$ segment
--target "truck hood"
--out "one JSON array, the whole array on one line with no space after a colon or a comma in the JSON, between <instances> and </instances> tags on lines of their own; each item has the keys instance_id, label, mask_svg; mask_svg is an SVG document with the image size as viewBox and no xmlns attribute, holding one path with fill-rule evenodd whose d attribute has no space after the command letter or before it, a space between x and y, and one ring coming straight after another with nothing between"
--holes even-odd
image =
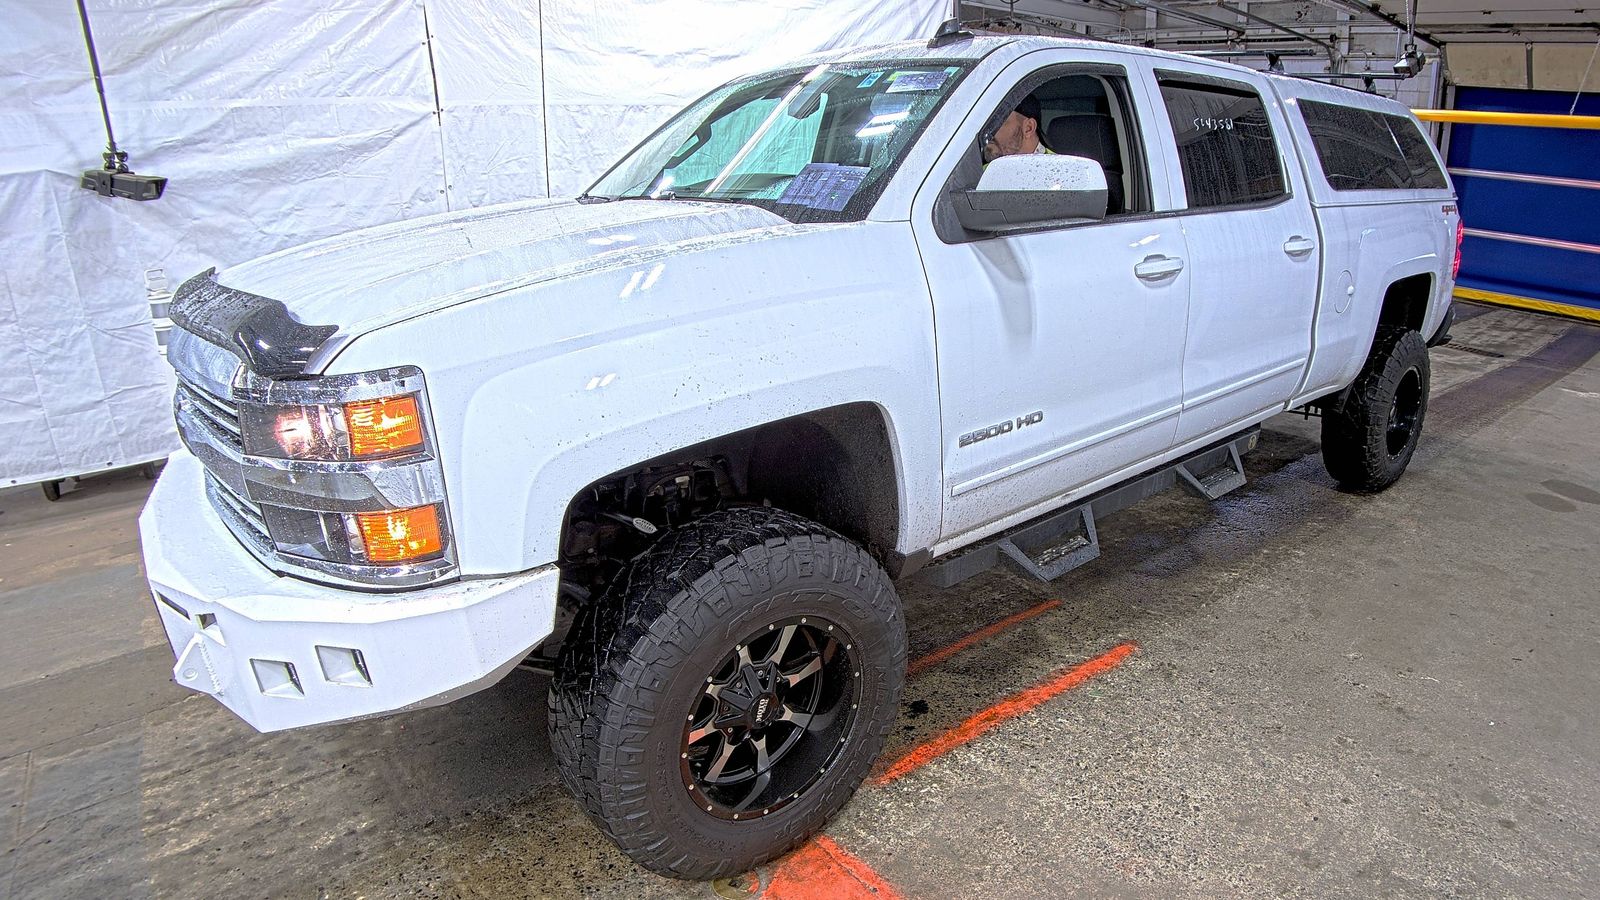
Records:
<instances>
[{"instance_id":1,"label":"truck hood","mask_svg":"<svg viewBox=\"0 0 1600 900\"><path fill-rule=\"evenodd\" d=\"M296 320L309 325L333 325L346 338L437 309L518 287L630 264L689 248L759 239L765 232L791 225L782 217L757 207L717 203L635 200L597 203L539 200L427 217L359 231L283 251L227 269L216 276L221 285L282 301Z\"/></svg>"}]
</instances>

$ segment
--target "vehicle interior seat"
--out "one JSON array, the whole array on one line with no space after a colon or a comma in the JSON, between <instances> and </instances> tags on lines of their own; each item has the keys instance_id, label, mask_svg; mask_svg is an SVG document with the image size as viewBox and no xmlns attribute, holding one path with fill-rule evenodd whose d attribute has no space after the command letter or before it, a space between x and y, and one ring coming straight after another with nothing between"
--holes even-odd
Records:
<instances>
[{"instance_id":1,"label":"vehicle interior seat","mask_svg":"<svg viewBox=\"0 0 1600 900\"><path fill-rule=\"evenodd\" d=\"M1115 123L1110 115L1100 112L1067 111L1051 119L1046 129L1045 143L1048 148L1058 154L1084 157L1100 163L1105 173L1108 190L1108 214L1116 214L1124 211L1123 167L1118 149Z\"/></svg>"}]
</instances>

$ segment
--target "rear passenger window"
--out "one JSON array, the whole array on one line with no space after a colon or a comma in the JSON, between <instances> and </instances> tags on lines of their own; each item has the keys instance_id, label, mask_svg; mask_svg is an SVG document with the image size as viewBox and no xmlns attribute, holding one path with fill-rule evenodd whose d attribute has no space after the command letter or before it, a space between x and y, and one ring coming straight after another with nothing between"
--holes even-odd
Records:
<instances>
[{"instance_id":1,"label":"rear passenger window","mask_svg":"<svg viewBox=\"0 0 1600 900\"><path fill-rule=\"evenodd\" d=\"M1208 78L1191 81L1176 73L1157 74L1160 90L1175 133L1189 209L1260 203L1284 196L1286 189L1278 151L1261 97L1247 85Z\"/></svg>"},{"instance_id":2,"label":"rear passenger window","mask_svg":"<svg viewBox=\"0 0 1600 900\"><path fill-rule=\"evenodd\" d=\"M1336 190L1443 189L1448 184L1432 153L1427 139L1408 117L1317 101L1300 100L1298 104L1327 181Z\"/></svg>"},{"instance_id":3,"label":"rear passenger window","mask_svg":"<svg viewBox=\"0 0 1600 900\"><path fill-rule=\"evenodd\" d=\"M1417 123L1410 118L1389 114L1383 114L1407 162L1411 177L1411 187L1417 189L1445 189L1449 185L1432 151L1431 141L1420 131Z\"/></svg>"}]
</instances>

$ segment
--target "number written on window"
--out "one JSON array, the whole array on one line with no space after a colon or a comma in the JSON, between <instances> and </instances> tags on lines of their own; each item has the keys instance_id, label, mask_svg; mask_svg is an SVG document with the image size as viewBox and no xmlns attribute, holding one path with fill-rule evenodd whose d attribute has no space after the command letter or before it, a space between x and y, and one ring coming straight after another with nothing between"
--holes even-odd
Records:
<instances>
[{"instance_id":1,"label":"number written on window","mask_svg":"<svg viewBox=\"0 0 1600 900\"><path fill-rule=\"evenodd\" d=\"M1279 154L1263 103L1257 93L1245 85L1190 82L1178 77L1159 77L1158 82L1176 138L1189 208L1194 209L1257 203L1272 200L1286 193Z\"/></svg>"}]
</instances>

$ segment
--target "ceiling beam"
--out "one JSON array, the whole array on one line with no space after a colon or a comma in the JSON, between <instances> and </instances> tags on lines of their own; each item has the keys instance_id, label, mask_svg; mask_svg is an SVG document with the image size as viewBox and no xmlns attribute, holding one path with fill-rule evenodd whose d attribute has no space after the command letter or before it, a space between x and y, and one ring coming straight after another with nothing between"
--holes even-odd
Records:
<instances>
[{"instance_id":1,"label":"ceiling beam","mask_svg":"<svg viewBox=\"0 0 1600 900\"><path fill-rule=\"evenodd\" d=\"M1165 14L1212 26L1234 34L1240 37L1244 37L1244 29L1237 24L1227 22L1183 9L1158 0L1115 0L1123 5L1156 10Z\"/></svg>"},{"instance_id":2,"label":"ceiling beam","mask_svg":"<svg viewBox=\"0 0 1600 900\"><path fill-rule=\"evenodd\" d=\"M1324 48L1331 54L1338 54L1338 49L1331 43L1250 12L1243 8L1235 6L1221 0L1214 0L1216 6L1224 10L1237 14L1249 20L1275 29Z\"/></svg>"},{"instance_id":3,"label":"ceiling beam","mask_svg":"<svg viewBox=\"0 0 1600 900\"><path fill-rule=\"evenodd\" d=\"M1377 18L1404 32L1410 32L1418 39L1436 48L1442 48L1441 42L1429 33L1407 25L1404 21L1380 9L1376 3L1371 3L1366 0L1317 0L1322 3L1330 4Z\"/></svg>"}]
</instances>

